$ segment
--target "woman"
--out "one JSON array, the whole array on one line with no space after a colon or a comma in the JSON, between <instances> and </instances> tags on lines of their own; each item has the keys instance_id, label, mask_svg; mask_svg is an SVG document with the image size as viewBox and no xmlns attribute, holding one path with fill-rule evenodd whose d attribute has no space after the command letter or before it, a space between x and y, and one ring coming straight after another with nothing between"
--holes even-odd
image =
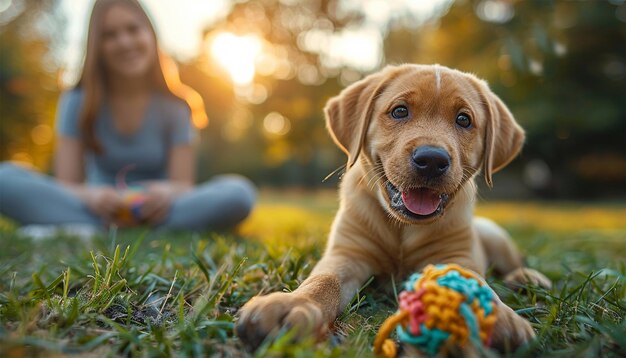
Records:
<instances>
[{"instance_id":1,"label":"woman","mask_svg":"<svg viewBox=\"0 0 626 358\"><path fill-rule=\"evenodd\" d=\"M78 86L61 96L57 118L57 145L55 159L55 181L10 164L2 164L0 168L0 213L27 225L51 225L86 224L101 227L110 223L125 226L143 223L167 229L213 229L231 227L244 219L250 212L255 199L255 189L247 179L237 176L222 176L194 188L194 165L192 116L205 116L200 97L185 87L183 91L177 78L166 80L169 71L164 71L156 40L156 35L147 15L136 0L96 0L91 16L84 67ZM134 220L122 222L119 215L129 206L124 200L126 183L141 186L143 202L134 213ZM183 93L195 101L186 102L176 95Z\"/></svg>"}]
</instances>

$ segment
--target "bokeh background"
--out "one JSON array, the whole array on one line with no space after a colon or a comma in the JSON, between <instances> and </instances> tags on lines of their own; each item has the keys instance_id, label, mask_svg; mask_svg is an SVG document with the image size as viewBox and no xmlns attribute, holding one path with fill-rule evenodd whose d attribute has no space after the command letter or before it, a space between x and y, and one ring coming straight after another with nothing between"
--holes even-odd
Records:
<instances>
[{"instance_id":1,"label":"bokeh background","mask_svg":"<svg viewBox=\"0 0 626 358\"><path fill-rule=\"evenodd\" d=\"M143 4L156 27L162 48L177 61L182 81L199 92L204 99L209 121L195 124L199 131L198 164L200 180L222 172L237 172L248 176L263 187L316 189L337 186L337 176L324 182L324 177L345 162L345 157L333 144L325 130L322 109L326 101L344 87L389 63L438 63L482 76L508 105L527 132L527 143L521 156L508 169L495 177L495 189L483 192L483 197L624 201L626 197L626 6L625 0L566 1L562 0L422 0L418 1L380 0L263 0L257 1L213 0L143 0ZM56 106L60 92L71 87L80 72L91 0L0 0L0 159L20 161L48 173L54 145L54 125Z\"/></svg>"}]
</instances>

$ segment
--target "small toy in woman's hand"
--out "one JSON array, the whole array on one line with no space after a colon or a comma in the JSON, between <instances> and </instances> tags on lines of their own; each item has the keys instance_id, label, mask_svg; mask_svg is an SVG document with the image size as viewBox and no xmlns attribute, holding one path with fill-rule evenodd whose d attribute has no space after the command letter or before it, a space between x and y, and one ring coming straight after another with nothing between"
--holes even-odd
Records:
<instances>
[{"instance_id":1,"label":"small toy in woman's hand","mask_svg":"<svg viewBox=\"0 0 626 358\"><path fill-rule=\"evenodd\" d=\"M399 296L399 310L387 319L380 328L374 343L374 351L377 356L396 357L397 351L395 342L388 338L395 326L399 342L414 346L422 352L431 355L442 353L450 346L465 346L470 343L477 345L488 345L496 319L497 304L495 296L491 289L471 272L453 264L428 266L419 273L413 274L405 284L404 289Z\"/></svg>"},{"instance_id":2,"label":"small toy in woman's hand","mask_svg":"<svg viewBox=\"0 0 626 358\"><path fill-rule=\"evenodd\" d=\"M145 190L139 186L131 186L122 191L121 193L125 206L117 213L116 217L117 221L123 225L129 226L137 224L141 222L141 209L146 200Z\"/></svg>"}]
</instances>

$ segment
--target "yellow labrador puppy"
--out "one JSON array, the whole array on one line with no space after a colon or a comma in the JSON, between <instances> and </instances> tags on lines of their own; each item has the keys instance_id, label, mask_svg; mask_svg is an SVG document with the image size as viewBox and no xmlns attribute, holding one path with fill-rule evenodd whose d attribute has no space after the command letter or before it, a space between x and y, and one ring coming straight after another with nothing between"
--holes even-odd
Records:
<instances>
[{"instance_id":1,"label":"yellow labrador puppy","mask_svg":"<svg viewBox=\"0 0 626 358\"><path fill-rule=\"evenodd\" d=\"M476 188L474 178L481 173L488 184L492 184L492 174L505 166L519 153L524 141L524 133L502 101L489 89L486 83L472 75L437 65L403 65L388 67L352 85L330 100L325 109L328 130L336 143L348 156L347 169L340 186L340 206L334 221L325 253L308 278L292 293L279 292L253 298L241 310L236 329L238 335L248 345L254 347L283 327L292 327L300 338L309 335L324 337L337 316L349 303L363 283L372 275L389 280L391 275L401 279L429 264L456 263L483 276L490 265L509 282L527 282L548 287L551 281L537 271L523 267L521 257L507 233L490 220L473 217ZM535 337L530 324L505 305L501 301L493 339L495 346L519 345Z\"/></svg>"}]
</instances>

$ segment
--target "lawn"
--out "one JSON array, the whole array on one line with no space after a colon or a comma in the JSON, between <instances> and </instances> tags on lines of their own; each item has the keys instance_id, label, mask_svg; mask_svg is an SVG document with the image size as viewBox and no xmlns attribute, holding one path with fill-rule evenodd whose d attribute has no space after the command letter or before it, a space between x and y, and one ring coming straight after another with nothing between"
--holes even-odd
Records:
<instances>
[{"instance_id":1,"label":"lawn","mask_svg":"<svg viewBox=\"0 0 626 358\"><path fill-rule=\"evenodd\" d=\"M249 356L233 333L233 324L238 308L256 293L295 289L321 255L337 202L333 192L283 194L265 191L253 216L234 233L166 234L140 230L119 231L88 241L67 237L38 242L17 236L10 224L0 224L0 357L77 354L91 356L114 355L169 356ZM551 291L529 287L524 293L512 292L495 279L489 279L503 300L532 322L538 336L536 342L513 353L518 356L625 356L626 349L626 206L610 204L548 203L482 203L477 213L493 218L509 230L526 256L529 265L547 274L555 282ZM276 355L356 357L370 356L373 338L380 323L395 310L393 299L377 291L377 281L365 288L338 320L332 338L320 343L305 342L295 345L290 342L288 334L264 345L256 352L257 356Z\"/></svg>"}]
</instances>

